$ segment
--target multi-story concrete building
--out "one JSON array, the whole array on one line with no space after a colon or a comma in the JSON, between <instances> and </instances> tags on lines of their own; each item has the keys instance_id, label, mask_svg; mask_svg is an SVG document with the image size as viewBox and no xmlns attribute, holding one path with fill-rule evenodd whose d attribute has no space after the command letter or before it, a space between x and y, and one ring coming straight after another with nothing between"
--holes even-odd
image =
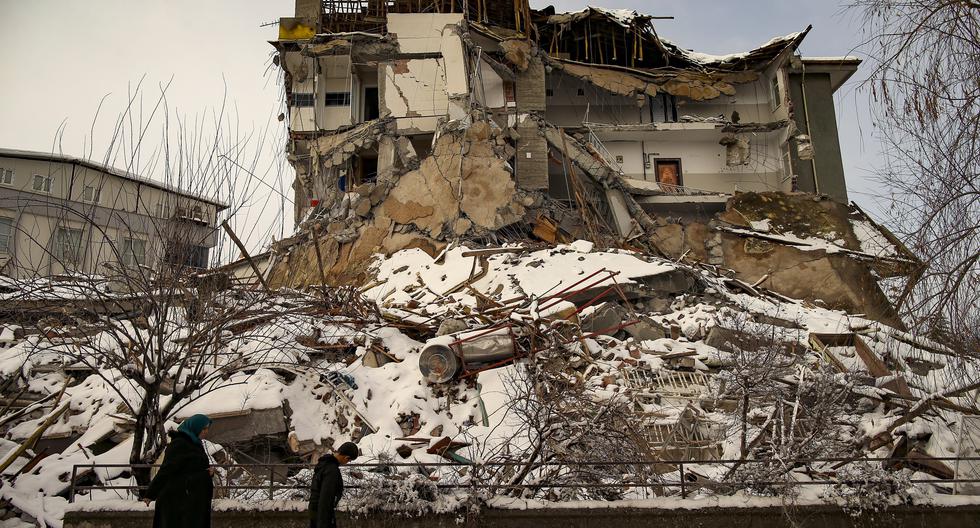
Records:
<instances>
[{"instance_id":1,"label":"multi-story concrete building","mask_svg":"<svg viewBox=\"0 0 980 528\"><path fill-rule=\"evenodd\" d=\"M210 249L217 244L218 236L215 227L218 213L227 207L219 201L184 191L172 186L91 161L58 154L0 149L0 268L2 274L18 278L75 273L111 275L115 265L131 269L142 266L157 270L169 263L207 268Z\"/></svg>"},{"instance_id":2,"label":"multi-story concrete building","mask_svg":"<svg viewBox=\"0 0 980 528\"><path fill-rule=\"evenodd\" d=\"M273 246L270 283L297 286L362 276L375 253L418 248L435 256L455 243L493 244L538 240L556 244L579 239L727 268L748 284L762 284L783 294L897 320L876 280L915 272L917 262L906 249L883 254L866 244L868 231L883 231L848 201L833 96L860 65L855 57L803 57L798 50L811 28L771 39L752 50L721 56L693 52L658 36L651 15L593 7L570 13L531 9L527 0L492 2L485 0L297 0L295 16L281 19L276 58L283 71L290 136L288 154L297 174L294 185L297 234Z\"/></svg>"},{"instance_id":3,"label":"multi-story concrete building","mask_svg":"<svg viewBox=\"0 0 980 528\"><path fill-rule=\"evenodd\" d=\"M590 8L570 13L531 10L526 2L401 2L296 0L296 17L283 19L277 46L286 76L292 161L297 170L296 221L313 204L333 203L343 192L384 172L392 157L384 155L385 141L348 144L351 129L385 121L384 132L390 139L405 138L423 158L441 123L463 119L477 106L503 127L515 128L513 174L522 189L546 191L552 198L569 199L568 178L561 162L561 145L547 141L542 126L561 127L597 154L637 192L638 202L652 212L691 203L721 206L732 193L750 191L798 191L825 195L846 204L847 198L832 94L855 72L860 60L852 57L802 58L796 50L810 29L776 38L748 52L717 57L689 51L657 36L651 17L631 11Z\"/></svg>"}]
</instances>

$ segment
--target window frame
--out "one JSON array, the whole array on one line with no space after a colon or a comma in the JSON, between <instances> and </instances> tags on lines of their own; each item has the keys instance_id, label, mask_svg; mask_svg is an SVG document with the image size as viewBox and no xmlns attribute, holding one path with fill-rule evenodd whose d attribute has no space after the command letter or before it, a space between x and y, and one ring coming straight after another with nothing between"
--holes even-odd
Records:
<instances>
[{"instance_id":1,"label":"window frame","mask_svg":"<svg viewBox=\"0 0 980 528\"><path fill-rule=\"evenodd\" d=\"M9 186L13 186L14 182L14 169L10 168L0 167L0 185ZM5 181L5 176L9 177L9 181Z\"/></svg>"},{"instance_id":2,"label":"window frame","mask_svg":"<svg viewBox=\"0 0 980 528\"><path fill-rule=\"evenodd\" d=\"M351 106L351 94L348 90L347 92L325 92L324 99L324 105L327 107L347 107ZM339 96L340 102L337 102L337 96ZM332 95L334 100L331 101Z\"/></svg>"},{"instance_id":3,"label":"window frame","mask_svg":"<svg viewBox=\"0 0 980 528\"><path fill-rule=\"evenodd\" d=\"M120 254L120 262L124 267L132 269L137 269L146 265L147 249L147 240L136 236L123 237L120 245L121 249ZM137 241L142 246L140 254L133 249L137 246Z\"/></svg>"},{"instance_id":4,"label":"window frame","mask_svg":"<svg viewBox=\"0 0 980 528\"><path fill-rule=\"evenodd\" d=\"M156 216L161 219L168 220L172 219L172 211L169 203L165 201L159 201L156 206Z\"/></svg>"},{"instance_id":5,"label":"window frame","mask_svg":"<svg viewBox=\"0 0 980 528\"><path fill-rule=\"evenodd\" d=\"M306 108L315 106L315 93L309 92L292 92L291 97L291 107ZM302 104L300 103L301 99L300 98L302 95Z\"/></svg>"},{"instance_id":6,"label":"window frame","mask_svg":"<svg viewBox=\"0 0 980 528\"><path fill-rule=\"evenodd\" d=\"M32 187L31 187L34 192L38 192L46 194L51 194L53 190L54 177L50 175L46 176L39 174L34 174L32 180ZM37 184L39 177L42 182L41 188L38 188ZM45 183L47 188L45 190Z\"/></svg>"},{"instance_id":7,"label":"window frame","mask_svg":"<svg viewBox=\"0 0 980 528\"><path fill-rule=\"evenodd\" d=\"M769 84L770 102L770 109L774 112L780 108L782 102L781 91L781 83L779 74L777 71L770 80Z\"/></svg>"},{"instance_id":8,"label":"window frame","mask_svg":"<svg viewBox=\"0 0 980 528\"><path fill-rule=\"evenodd\" d=\"M9 226L7 234L0 232L0 255L10 255L13 243L15 231L15 219L7 217L0 217L0 225L6 224Z\"/></svg>"},{"instance_id":9,"label":"window frame","mask_svg":"<svg viewBox=\"0 0 980 528\"><path fill-rule=\"evenodd\" d=\"M55 257L62 266L67 268L69 264L77 268L81 263L82 259L82 245L84 238L84 229L64 226L60 226L56 229L55 240ZM67 255L65 250L70 249L64 240L62 235L77 233L77 247L74 248L73 254Z\"/></svg>"},{"instance_id":10,"label":"window frame","mask_svg":"<svg viewBox=\"0 0 980 528\"><path fill-rule=\"evenodd\" d=\"M102 199L101 193L102 189L101 186L89 185L83 185L82 198L83 203L100 204L102 203L101 197ZM90 188L94 195L94 199L86 198L85 194Z\"/></svg>"}]
</instances>

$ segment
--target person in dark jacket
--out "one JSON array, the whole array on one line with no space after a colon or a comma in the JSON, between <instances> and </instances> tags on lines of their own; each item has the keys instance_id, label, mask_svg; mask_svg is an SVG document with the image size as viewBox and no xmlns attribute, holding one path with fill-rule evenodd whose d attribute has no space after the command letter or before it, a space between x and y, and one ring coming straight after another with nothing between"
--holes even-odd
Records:
<instances>
[{"instance_id":1,"label":"person in dark jacket","mask_svg":"<svg viewBox=\"0 0 980 528\"><path fill-rule=\"evenodd\" d=\"M320 459L315 469L311 484L309 507L310 521L310 528L336 528L335 510L343 494L343 481L339 466L349 463L358 457L359 451L355 443L345 442L331 455L326 455Z\"/></svg>"},{"instance_id":2,"label":"person in dark jacket","mask_svg":"<svg viewBox=\"0 0 980 528\"><path fill-rule=\"evenodd\" d=\"M153 528L209 528L211 520L211 504L213 493L212 470L209 466L209 460L201 440L207 435L211 421L206 415L197 414L183 421L177 431L168 433L171 439L165 453L163 463L147 489L143 500L148 503L152 500L156 501L153 524Z\"/></svg>"}]
</instances>

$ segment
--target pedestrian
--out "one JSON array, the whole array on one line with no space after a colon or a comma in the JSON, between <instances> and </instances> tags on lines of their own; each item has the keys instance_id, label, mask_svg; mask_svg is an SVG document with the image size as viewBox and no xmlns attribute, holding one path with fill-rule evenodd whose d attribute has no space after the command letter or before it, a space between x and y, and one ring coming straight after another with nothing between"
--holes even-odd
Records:
<instances>
[{"instance_id":1,"label":"pedestrian","mask_svg":"<svg viewBox=\"0 0 980 528\"><path fill-rule=\"evenodd\" d=\"M212 470L209 466L209 460L201 439L208 434L211 419L201 414L197 414L183 421L177 430L169 432L170 442L165 452L163 463L145 493L144 500L148 505L151 500L156 501L152 528L210 528L211 518L211 504L213 493Z\"/></svg>"},{"instance_id":2,"label":"pedestrian","mask_svg":"<svg viewBox=\"0 0 980 528\"><path fill-rule=\"evenodd\" d=\"M326 455L320 459L315 469L311 484L309 511L311 528L336 528L335 510L343 494L343 481L339 466L349 463L358 457L359 451L355 443L346 442L330 455Z\"/></svg>"}]
</instances>

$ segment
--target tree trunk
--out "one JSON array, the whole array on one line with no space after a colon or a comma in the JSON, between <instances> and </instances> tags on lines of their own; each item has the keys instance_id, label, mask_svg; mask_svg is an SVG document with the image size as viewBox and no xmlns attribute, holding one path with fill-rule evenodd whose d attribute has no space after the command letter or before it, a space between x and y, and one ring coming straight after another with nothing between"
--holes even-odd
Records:
<instances>
[{"instance_id":1,"label":"tree trunk","mask_svg":"<svg viewBox=\"0 0 980 528\"><path fill-rule=\"evenodd\" d=\"M745 459L748 453L747 436L747 417L749 405L749 398L748 394L744 394L742 399L741 420L741 443L740 447L741 459Z\"/></svg>"},{"instance_id":2,"label":"tree trunk","mask_svg":"<svg viewBox=\"0 0 980 528\"><path fill-rule=\"evenodd\" d=\"M137 413L132 448L129 459L130 465L153 464L165 445L164 439L165 433L159 407L159 392L158 387L154 386L146 389L145 395ZM147 486L151 479L151 468L133 468L133 475L139 486Z\"/></svg>"}]
</instances>

